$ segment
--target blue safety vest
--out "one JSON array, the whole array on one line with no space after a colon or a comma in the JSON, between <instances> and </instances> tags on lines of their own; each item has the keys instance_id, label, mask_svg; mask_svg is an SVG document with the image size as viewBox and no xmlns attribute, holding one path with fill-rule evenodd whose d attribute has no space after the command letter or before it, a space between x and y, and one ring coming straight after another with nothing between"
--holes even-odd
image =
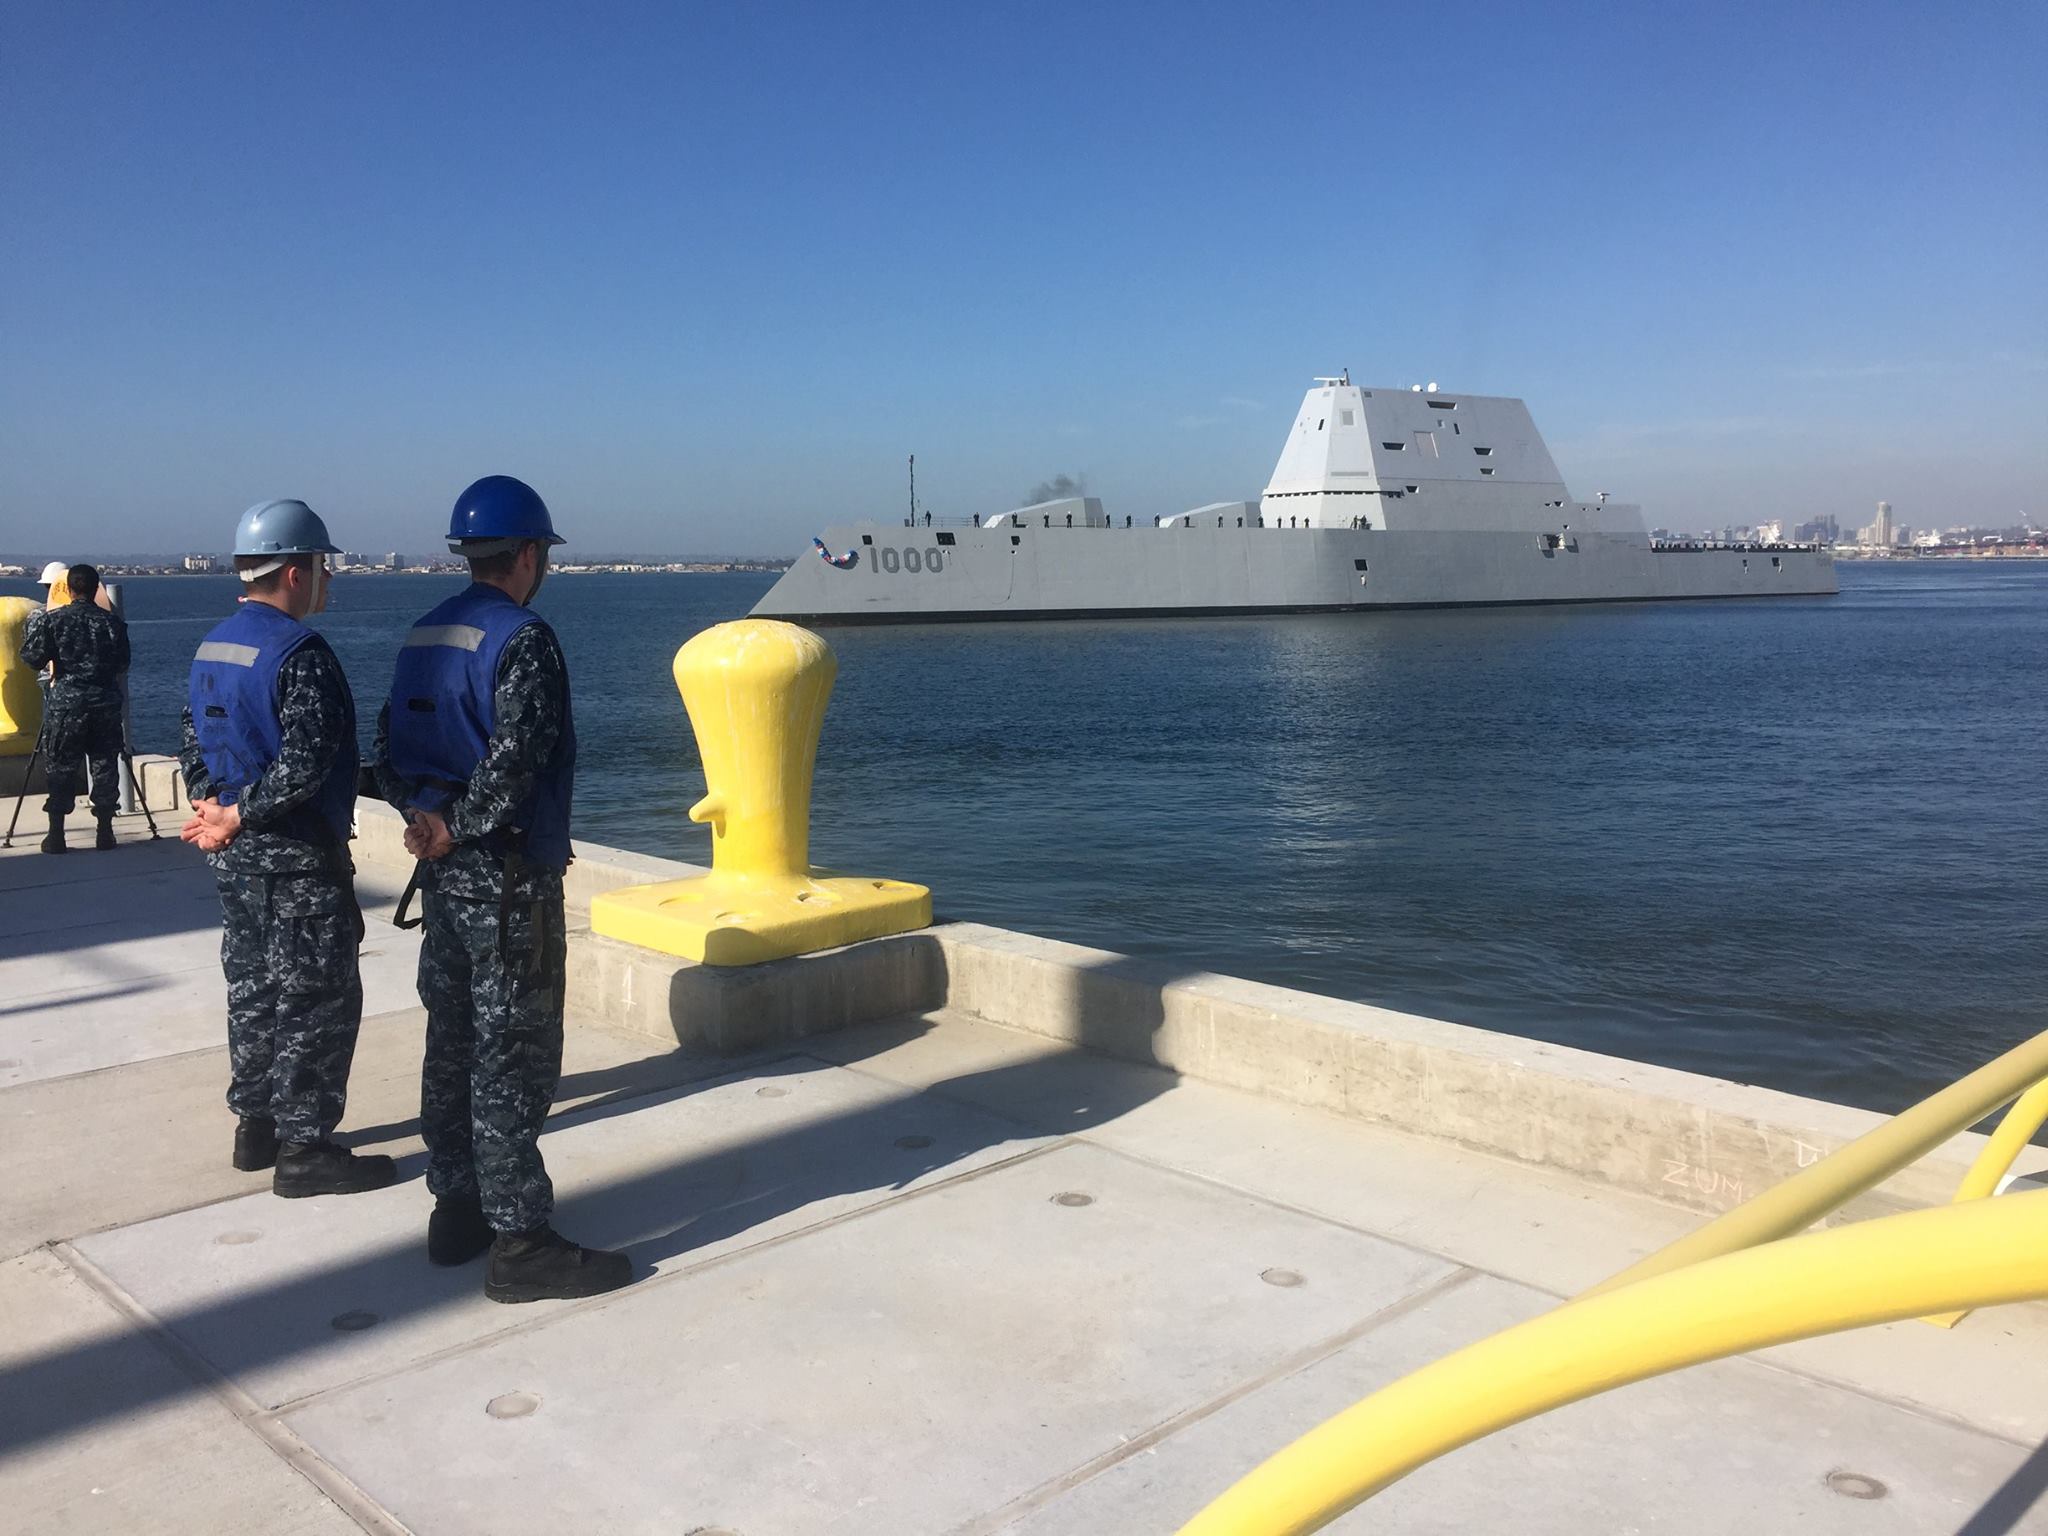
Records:
<instances>
[{"instance_id":1,"label":"blue safety vest","mask_svg":"<svg viewBox=\"0 0 2048 1536\"><path fill-rule=\"evenodd\" d=\"M398 656L389 704L388 754L398 775L429 790L420 803L437 810L461 795L485 754L496 725L495 692L502 651L516 633L541 619L501 590L481 582L436 607L413 626ZM570 860L570 819L576 739L565 697L564 731L529 797L513 816L514 846L530 863L565 870Z\"/></svg>"},{"instance_id":2,"label":"blue safety vest","mask_svg":"<svg viewBox=\"0 0 2048 1536\"><path fill-rule=\"evenodd\" d=\"M278 679L283 662L303 647L328 644L315 631L268 603L245 601L207 636L199 648L190 675L188 697L196 739L222 805L236 803L277 758L282 748ZM346 728L343 746L315 794L267 829L315 845L345 843L351 835L359 762L353 702L345 688Z\"/></svg>"}]
</instances>

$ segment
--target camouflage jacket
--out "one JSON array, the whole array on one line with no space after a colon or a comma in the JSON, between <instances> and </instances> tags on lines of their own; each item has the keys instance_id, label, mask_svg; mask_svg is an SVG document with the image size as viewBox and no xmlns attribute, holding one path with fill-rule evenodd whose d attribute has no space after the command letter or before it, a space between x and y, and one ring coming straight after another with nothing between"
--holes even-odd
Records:
<instances>
[{"instance_id":1,"label":"camouflage jacket","mask_svg":"<svg viewBox=\"0 0 2048 1536\"><path fill-rule=\"evenodd\" d=\"M504 893L506 859L482 844L492 833L511 826L561 739L569 698L566 662L555 634L545 622L535 622L518 631L503 647L493 693L496 728L466 790L444 813L456 846L447 856L427 864L420 884L447 897L497 902ZM395 771L389 756L389 700L379 713L373 759L381 795L402 812L416 803L420 788ZM517 902L560 899L561 872L519 865L509 894Z\"/></svg>"},{"instance_id":2,"label":"camouflage jacket","mask_svg":"<svg viewBox=\"0 0 2048 1536\"><path fill-rule=\"evenodd\" d=\"M278 709L283 741L278 755L241 799L242 829L225 850L207 856L215 869L243 873L298 873L333 869L337 862L333 851L268 829L285 813L316 794L348 740L351 696L340 663L326 643L315 640L301 646L283 662L278 675ZM217 791L200 750L189 705L184 711L180 763L190 800L211 798Z\"/></svg>"},{"instance_id":3,"label":"camouflage jacket","mask_svg":"<svg viewBox=\"0 0 2048 1536\"><path fill-rule=\"evenodd\" d=\"M130 663L129 639L124 621L88 600L75 600L65 607L31 613L23 632L20 656L32 669L54 664L50 697L52 708L86 710L120 707L122 678Z\"/></svg>"}]
</instances>

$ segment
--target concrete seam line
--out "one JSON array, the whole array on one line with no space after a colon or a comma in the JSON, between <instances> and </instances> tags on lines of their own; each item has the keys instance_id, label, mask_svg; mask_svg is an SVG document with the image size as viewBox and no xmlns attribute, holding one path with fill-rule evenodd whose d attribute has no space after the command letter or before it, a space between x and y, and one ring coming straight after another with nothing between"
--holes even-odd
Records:
<instances>
[{"instance_id":1,"label":"concrete seam line","mask_svg":"<svg viewBox=\"0 0 2048 1536\"><path fill-rule=\"evenodd\" d=\"M1381 1231L1209 1175L1154 1160L1110 1144L1089 1140L1084 1133L1076 1133L1072 1139L1128 1162L1250 1200L1274 1209L1473 1273L1563 1301L1569 1298L1566 1292L1427 1247L1403 1237Z\"/></svg>"},{"instance_id":2,"label":"concrete seam line","mask_svg":"<svg viewBox=\"0 0 2048 1536\"><path fill-rule=\"evenodd\" d=\"M157 874L174 874L179 872L177 866L168 866L159 870L116 869L102 874L80 874L67 877L28 881L18 884L0 884L0 902L11 896L37 891L62 890ZM96 823L88 817L73 825L68 825L67 830L90 831ZM189 899L200 900L211 892L194 892ZM0 856L12 859L15 850L0 850ZM27 836L27 832L16 832L17 840Z\"/></svg>"},{"instance_id":3,"label":"concrete seam line","mask_svg":"<svg viewBox=\"0 0 2048 1536\"><path fill-rule=\"evenodd\" d=\"M377 1536L414 1536L411 1531L230 1378L218 1371L115 1281L68 1242L49 1244L49 1251L175 1367L220 1402L240 1424L365 1531Z\"/></svg>"},{"instance_id":4,"label":"concrete seam line","mask_svg":"<svg viewBox=\"0 0 2048 1536\"><path fill-rule=\"evenodd\" d=\"M76 1081L100 1075L227 1051L225 1043L193 1047L37 1078L0 1086L0 1095L37 1086ZM424 1013L423 1007L417 1003L362 1015L361 1023L366 1026L382 1020L410 1013ZM223 1008L210 1008L204 1011L209 1022L218 1023L223 1016ZM215 961L194 969L217 970L219 962ZM59 994L31 994L22 1001L32 1001L37 997ZM408 1076L410 1072L402 1071L395 1076ZM188 1017L201 1011L194 1009Z\"/></svg>"},{"instance_id":5,"label":"concrete seam line","mask_svg":"<svg viewBox=\"0 0 2048 1536\"><path fill-rule=\"evenodd\" d=\"M71 1083L101 1075L130 1070L160 1062L172 1062L215 1053L226 1053L225 1044L193 1047L129 1061L109 1064L45 1077L32 1078L0 1087L0 1095L61 1083Z\"/></svg>"},{"instance_id":6,"label":"concrete seam line","mask_svg":"<svg viewBox=\"0 0 2048 1536\"><path fill-rule=\"evenodd\" d=\"M126 975L99 977L100 981L128 982L180 976L219 969L218 955L209 955L205 961L196 965L130 973ZM11 994L13 1001L25 1002L67 995L76 991L74 987L57 987L26 993ZM38 952L13 958L42 958L47 952Z\"/></svg>"},{"instance_id":7,"label":"concrete seam line","mask_svg":"<svg viewBox=\"0 0 2048 1536\"><path fill-rule=\"evenodd\" d=\"M172 1216L194 1212L260 1194L267 1186L267 1179L244 1188L181 1204L153 1208L141 1216L114 1220L90 1229L56 1236L38 1236L14 1252L0 1247L0 1263L39 1248L71 1243L81 1239ZM9 1093L39 1088L46 1083L67 1082L105 1072L126 1071L164 1061L178 1060L227 1050L224 1046L203 1048L49 1079L34 1080L0 1089L0 1101ZM544 1127L544 1134L579 1112L603 1107L597 1097L573 1103L565 1110L551 1111ZM686 1079L626 1096L639 1097L677 1087L697 1086L701 1079ZM389 1080L405 1079L412 1075L408 1070L387 1075ZM366 1024L390 1014L365 1017ZM417 1007L393 1013L422 1012ZM721 1073L732 1069L721 1063Z\"/></svg>"},{"instance_id":8,"label":"concrete seam line","mask_svg":"<svg viewBox=\"0 0 2048 1536\"><path fill-rule=\"evenodd\" d=\"M1031 1160L1070 1142L1064 1140L1033 1148L968 1172L855 1209L674 1269L656 1272L617 1291L578 1302L568 1302L548 1315L516 1320L502 1327L320 1389L282 1403L266 1413L280 1418L335 1395L396 1378L509 1338L551 1327L568 1319L630 1301L649 1291L821 1232Z\"/></svg>"},{"instance_id":9,"label":"concrete seam line","mask_svg":"<svg viewBox=\"0 0 2048 1536\"><path fill-rule=\"evenodd\" d=\"M1296 1375L1392 1322L1437 1300L1483 1273L1462 1266L1375 1311L1345 1329L1290 1354L1215 1397L1171 1416L1110 1450L1013 1499L995 1511L949 1531L946 1536L992 1536L1007 1525L1138 1454L1207 1419L1271 1385Z\"/></svg>"},{"instance_id":10,"label":"concrete seam line","mask_svg":"<svg viewBox=\"0 0 2048 1536\"><path fill-rule=\"evenodd\" d=\"M2041 1442L2030 1436L1975 1423L1909 1398L1892 1397L1867 1385L1752 1352L1730 1358L1804 1381L1857 1396L1918 1418L1944 1424L1968 1433L2027 1451L2036 1450ZM1877 1328L1923 1326L1911 1320L1902 1323L1872 1325ZM2005 1303L2006 1307L2039 1306L2043 1303ZM1781 1343L1768 1348L1774 1351L1790 1347Z\"/></svg>"}]
</instances>

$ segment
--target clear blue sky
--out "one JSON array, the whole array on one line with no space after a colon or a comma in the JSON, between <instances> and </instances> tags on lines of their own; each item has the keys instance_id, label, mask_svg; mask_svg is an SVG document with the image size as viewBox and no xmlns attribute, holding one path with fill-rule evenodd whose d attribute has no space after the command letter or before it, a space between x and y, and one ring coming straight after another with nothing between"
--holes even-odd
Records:
<instances>
[{"instance_id":1,"label":"clear blue sky","mask_svg":"<svg viewBox=\"0 0 2048 1536\"><path fill-rule=\"evenodd\" d=\"M941 514L1000 510L1059 472L1139 518L1260 490L1311 374L1527 397L1576 493L1605 489L1676 527L1831 511L1860 523L1881 495L1912 525L2048 517L2048 18L2042 5L1395 6L1334 5L8 5L0 26L0 556L223 547L243 505L276 494L310 499L351 549L429 551L454 492L484 472L530 478L581 551L796 553L829 518L900 511L906 454Z\"/></svg>"}]
</instances>

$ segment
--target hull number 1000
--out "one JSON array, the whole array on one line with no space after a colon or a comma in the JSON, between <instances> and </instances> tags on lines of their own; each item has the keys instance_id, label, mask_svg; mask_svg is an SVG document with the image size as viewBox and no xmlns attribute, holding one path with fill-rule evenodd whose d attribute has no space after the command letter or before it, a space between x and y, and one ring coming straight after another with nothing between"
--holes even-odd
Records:
<instances>
[{"instance_id":1,"label":"hull number 1000","mask_svg":"<svg viewBox=\"0 0 2048 1536\"><path fill-rule=\"evenodd\" d=\"M915 547L900 549L878 545L874 550L870 568L878 572L918 574L940 574L944 568L944 553L936 548L922 549Z\"/></svg>"}]
</instances>

